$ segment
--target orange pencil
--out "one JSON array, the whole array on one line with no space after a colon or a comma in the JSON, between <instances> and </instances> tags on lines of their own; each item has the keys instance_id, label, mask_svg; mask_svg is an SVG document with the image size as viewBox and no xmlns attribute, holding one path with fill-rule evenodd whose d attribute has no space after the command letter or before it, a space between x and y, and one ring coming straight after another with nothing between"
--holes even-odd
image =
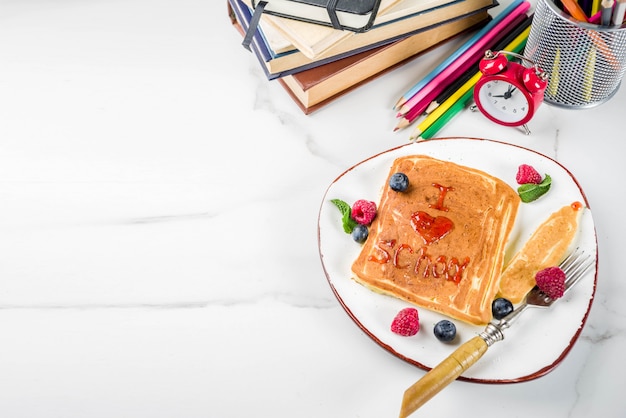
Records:
<instances>
[{"instance_id":1,"label":"orange pencil","mask_svg":"<svg viewBox=\"0 0 626 418\"><path fill-rule=\"evenodd\" d=\"M616 70L620 70L620 63L609 47L597 31L586 30L586 34L590 37L597 47L599 52L604 55L607 60ZM583 22L590 22L590 20L579 5L576 0L561 0L563 5L571 16L576 19ZM598 16L594 16L594 22L597 17Z\"/></svg>"},{"instance_id":2,"label":"orange pencil","mask_svg":"<svg viewBox=\"0 0 626 418\"><path fill-rule=\"evenodd\" d=\"M616 70L619 70L620 64L617 58L606 43L599 34L598 32L592 31L586 31L587 34L597 46L599 50ZM563 5L571 16L576 19L583 22L589 22L589 19L578 4L576 0L561 0Z\"/></svg>"},{"instance_id":3,"label":"orange pencil","mask_svg":"<svg viewBox=\"0 0 626 418\"><path fill-rule=\"evenodd\" d=\"M588 18L587 16L576 0L562 0L562 4L570 15L575 19L584 22L588 22Z\"/></svg>"}]
</instances>

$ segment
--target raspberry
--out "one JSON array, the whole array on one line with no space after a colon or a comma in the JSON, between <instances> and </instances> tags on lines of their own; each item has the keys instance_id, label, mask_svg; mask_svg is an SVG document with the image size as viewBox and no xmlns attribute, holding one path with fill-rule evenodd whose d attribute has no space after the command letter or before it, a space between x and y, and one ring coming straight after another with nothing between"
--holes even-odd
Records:
<instances>
[{"instance_id":1,"label":"raspberry","mask_svg":"<svg viewBox=\"0 0 626 418\"><path fill-rule=\"evenodd\" d=\"M418 312L416 308L405 308L400 310L392 322L391 327L391 331L399 335L404 336L412 336L418 333L420 328Z\"/></svg>"},{"instance_id":2,"label":"raspberry","mask_svg":"<svg viewBox=\"0 0 626 418\"><path fill-rule=\"evenodd\" d=\"M563 296L565 288L564 284L565 280L565 274L560 267L548 267L536 273L535 280L539 289L552 299L557 299Z\"/></svg>"},{"instance_id":3,"label":"raspberry","mask_svg":"<svg viewBox=\"0 0 626 418\"><path fill-rule=\"evenodd\" d=\"M360 224L365 225L370 225L376 215L376 204L373 202L365 200L357 200L353 205L351 211L351 216L354 220Z\"/></svg>"},{"instance_id":4,"label":"raspberry","mask_svg":"<svg viewBox=\"0 0 626 418\"><path fill-rule=\"evenodd\" d=\"M516 180L518 184L527 184L531 183L533 184L537 184L541 183L542 179L541 175L531 166L526 164L519 165L518 171L516 176Z\"/></svg>"}]
</instances>

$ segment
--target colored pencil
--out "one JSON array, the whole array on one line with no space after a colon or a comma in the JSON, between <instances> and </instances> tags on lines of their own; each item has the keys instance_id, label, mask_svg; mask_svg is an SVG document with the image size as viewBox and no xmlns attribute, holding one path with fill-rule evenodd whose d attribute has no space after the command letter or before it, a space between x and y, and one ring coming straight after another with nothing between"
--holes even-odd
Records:
<instances>
[{"instance_id":1,"label":"colored pencil","mask_svg":"<svg viewBox=\"0 0 626 418\"><path fill-rule=\"evenodd\" d=\"M473 85L451 106L416 138L416 141L420 141L429 139L433 137L455 116L466 107L473 97ZM524 38L523 39L522 43L519 43L517 48L513 48L511 45L506 47L514 52L520 52L525 45L530 29L530 27L519 36ZM517 38L514 42L520 42Z\"/></svg>"},{"instance_id":2,"label":"colored pencil","mask_svg":"<svg viewBox=\"0 0 626 418\"><path fill-rule=\"evenodd\" d=\"M593 0L592 3L592 7L591 16L592 16L600 11L600 0Z\"/></svg>"},{"instance_id":3,"label":"colored pencil","mask_svg":"<svg viewBox=\"0 0 626 418\"><path fill-rule=\"evenodd\" d=\"M602 54L604 57L615 70L619 71L621 67L620 62L602 37L598 33L597 31L585 31L585 34L595 43L598 52ZM576 19L585 22L589 22L589 20L575 0L561 0L564 7L571 16ZM601 25L602 23L603 8L601 1L600 5L601 19ZM615 0L610 0L614 3Z\"/></svg>"},{"instance_id":4,"label":"colored pencil","mask_svg":"<svg viewBox=\"0 0 626 418\"><path fill-rule=\"evenodd\" d=\"M575 19L584 22L588 22L588 18L585 13L577 2L576 0L561 0L564 7L569 14Z\"/></svg>"},{"instance_id":5,"label":"colored pencil","mask_svg":"<svg viewBox=\"0 0 626 418\"><path fill-rule=\"evenodd\" d=\"M409 139L414 140L420 137L423 133L427 132L430 127L463 97L468 90L473 91L474 86L481 77L482 73L478 71L452 95L434 111L425 118L416 128L411 135ZM531 28L527 25L525 28L499 50L504 50L509 52L520 53L525 47Z\"/></svg>"},{"instance_id":6,"label":"colored pencil","mask_svg":"<svg viewBox=\"0 0 626 418\"><path fill-rule=\"evenodd\" d=\"M446 100L467 81L474 76L474 74L478 69L478 63L476 63L465 73L451 84L433 101L425 111L428 114L435 110L438 106ZM517 26L501 40L491 48L495 51L506 50L511 42L512 42L532 24L532 15L528 16Z\"/></svg>"},{"instance_id":7,"label":"colored pencil","mask_svg":"<svg viewBox=\"0 0 626 418\"><path fill-rule=\"evenodd\" d=\"M552 67L546 92L550 96L554 97L557 95L559 88L560 80L561 54L559 46L556 47L555 57L552 64Z\"/></svg>"},{"instance_id":8,"label":"colored pencil","mask_svg":"<svg viewBox=\"0 0 626 418\"><path fill-rule=\"evenodd\" d=\"M477 72L459 88L445 101L436 109L425 118L414 130L408 140L414 140L419 137L425 132L435 123L469 91L473 91L474 86L483 73Z\"/></svg>"},{"instance_id":9,"label":"colored pencil","mask_svg":"<svg viewBox=\"0 0 626 418\"><path fill-rule=\"evenodd\" d=\"M505 8L502 12L497 15L486 25L474 35L445 60L442 62L428 74L405 93L395 104L394 109L398 109L428 82L460 56L464 52L479 40L503 19L525 0L514 0L510 5Z\"/></svg>"},{"instance_id":10,"label":"colored pencil","mask_svg":"<svg viewBox=\"0 0 626 418\"><path fill-rule=\"evenodd\" d=\"M626 0L616 0L615 5L613 11L611 22L614 25L622 25L624 22L624 20L626 12Z\"/></svg>"},{"instance_id":11,"label":"colored pencil","mask_svg":"<svg viewBox=\"0 0 626 418\"><path fill-rule=\"evenodd\" d=\"M476 42L455 60L425 85L421 90L402 105L399 111L400 116L407 113L412 108L423 100L423 96L428 94L434 86L439 85L444 80L452 74L456 73L461 66L469 60L482 57L484 50L494 43L494 38L504 36L503 31L507 32L518 18L523 17L530 7L530 2L524 1L508 15L497 24L487 33L481 39ZM427 102L430 103L432 99Z\"/></svg>"},{"instance_id":12,"label":"colored pencil","mask_svg":"<svg viewBox=\"0 0 626 418\"><path fill-rule=\"evenodd\" d=\"M430 104L453 80L466 71L475 63L479 61L484 55L484 51L488 49L505 37L512 27L514 28L526 19L525 11L528 10L529 3L525 2L519 6L525 6L520 10L523 14L511 14L504 20L500 22L500 26L496 26L493 31L469 49L453 63L434 78L402 107L397 115L400 119L393 131L395 131L406 128L424 113Z\"/></svg>"},{"instance_id":13,"label":"colored pencil","mask_svg":"<svg viewBox=\"0 0 626 418\"><path fill-rule=\"evenodd\" d=\"M585 14L587 16L591 16L592 12L592 0L578 0L578 3L581 8Z\"/></svg>"},{"instance_id":14,"label":"colored pencil","mask_svg":"<svg viewBox=\"0 0 626 418\"><path fill-rule=\"evenodd\" d=\"M529 28L533 22L534 12L526 17L519 25L514 28L498 43L496 45L492 50L499 51L506 51L516 46L516 42L524 32L530 32ZM511 52L517 52L516 50Z\"/></svg>"},{"instance_id":15,"label":"colored pencil","mask_svg":"<svg viewBox=\"0 0 626 418\"><path fill-rule=\"evenodd\" d=\"M456 79L439 94L436 99L431 102L424 112L426 114L430 114L451 96L457 91L469 80L474 77L475 74L478 70L478 63L476 63L471 66L471 68L464 73L458 78Z\"/></svg>"},{"instance_id":16,"label":"colored pencil","mask_svg":"<svg viewBox=\"0 0 626 418\"><path fill-rule=\"evenodd\" d=\"M466 107L467 103L472 99L473 95L473 89L470 89L458 100L442 115L422 133L415 141L420 141L432 138L440 129L444 126L455 116L462 110Z\"/></svg>"},{"instance_id":17,"label":"colored pencil","mask_svg":"<svg viewBox=\"0 0 626 418\"><path fill-rule=\"evenodd\" d=\"M598 24L602 23L601 22L602 10L599 11L591 15L588 20L589 23Z\"/></svg>"},{"instance_id":18,"label":"colored pencil","mask_svg":"<svg viewBox=\"0 0 626 418\"><path fill-rule=\"evenodd\" d=\"M441 79L437 79L419 93L420 101L414 105L405 114L400 116L400 119L395 128L394 131L405 128L411 124L424 113L432 101L457 77L456 73L450 73L445 77L441 77ZM481 53L471 60L464 63L458 72L462 74L468 70L475 63L476 65L485 54ZM503 33L499 33L498 37L503 36Z\"/></svg>"},{"instance_id":19,"label":"colored pencil","mask_svg":"<svg viewBox=\"0 0 626 418\"><path fill-rule=\"evenodd\" d=\"M601 25L604 26L609 26L611 23L611 19L613 10L614 0L602 0L601 3Z\"/></svg>"},{"instance_id":20,"label":"colored pencil","mask_svg":"<svg viewBox=\"0 0 626 418\"><path fill-rule=\"evenodd\" d=\"M586 102L590 102L592 97L594 80L595 69L596 59L596 49L593 45L589 51L589 55L585 69L585 76L583 82L583 98Z\"/></svg>"},{"instance_id":21,"label":"colored pencil","mask_svg":"<svg viewBox=\"0 0 626 418\"><path fill-rule=\"evenodd\" d=\"M585 34L593 41L597 48L598 52L602 54L605 60L617 71L621 71L621 66L620 62L605 41L600 35L598 31L585 31Z\"/></svg>"}]
</instances>

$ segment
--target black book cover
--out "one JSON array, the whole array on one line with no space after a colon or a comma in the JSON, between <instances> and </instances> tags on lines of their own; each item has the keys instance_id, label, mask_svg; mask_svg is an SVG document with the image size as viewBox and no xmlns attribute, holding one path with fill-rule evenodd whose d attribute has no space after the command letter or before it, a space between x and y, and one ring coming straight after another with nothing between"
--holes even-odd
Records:
<instances>
[{"instance_id":1,"label":"black book cover","mask_svg":"<svg viewBox=\"0 0 626 418\"><path fill-rule=\"evenodd\" d=\"M332 27L339 30L347 30L355 32L363 32L369 29L373 24L382 0L252 0L253 8L262 7L264 13Z\"/></svg>"}]
</instances>

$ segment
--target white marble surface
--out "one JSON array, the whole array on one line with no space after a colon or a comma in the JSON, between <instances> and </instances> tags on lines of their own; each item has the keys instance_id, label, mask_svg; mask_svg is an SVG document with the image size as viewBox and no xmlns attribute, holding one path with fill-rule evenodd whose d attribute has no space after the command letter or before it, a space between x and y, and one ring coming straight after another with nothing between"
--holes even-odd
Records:
<instances>
[{"instance_id":1,"label":"white marble surface","mask_svg":"<svg viewBox=\"0 0 626 418\"><path fill-rule=\"evenodd\" d=\"M304 417L376 418L397 416L403 390L425 373L388 353L358 329L336 301L323 274L317 248L316 221L324 190L343 170L369 156L406 142L409 131L391 132L396 123L391 107L395 100L455 46L449 44L367 85L313 115L304 116L276 82L267 82L254 58L240 46L241 38L228 23L225 1L171 0L75 1L0 0L0 416L9 418ZM592 110L563 110L544 104L531 124L532 135L490 124L479 114L463 112L438 135L499 139L540 151L568 167L585 191L596 221L600 260L596 300L580 340L561 365L543 378L520 384L494 385L455 382L414 415L428 417L474 416L551 417L625 416L626 400L622 393L624 363L617 361L626 349L623 258L624 214L623 112L626 94L622 88L612 100Z\"/></svg>"}]
</instances>

